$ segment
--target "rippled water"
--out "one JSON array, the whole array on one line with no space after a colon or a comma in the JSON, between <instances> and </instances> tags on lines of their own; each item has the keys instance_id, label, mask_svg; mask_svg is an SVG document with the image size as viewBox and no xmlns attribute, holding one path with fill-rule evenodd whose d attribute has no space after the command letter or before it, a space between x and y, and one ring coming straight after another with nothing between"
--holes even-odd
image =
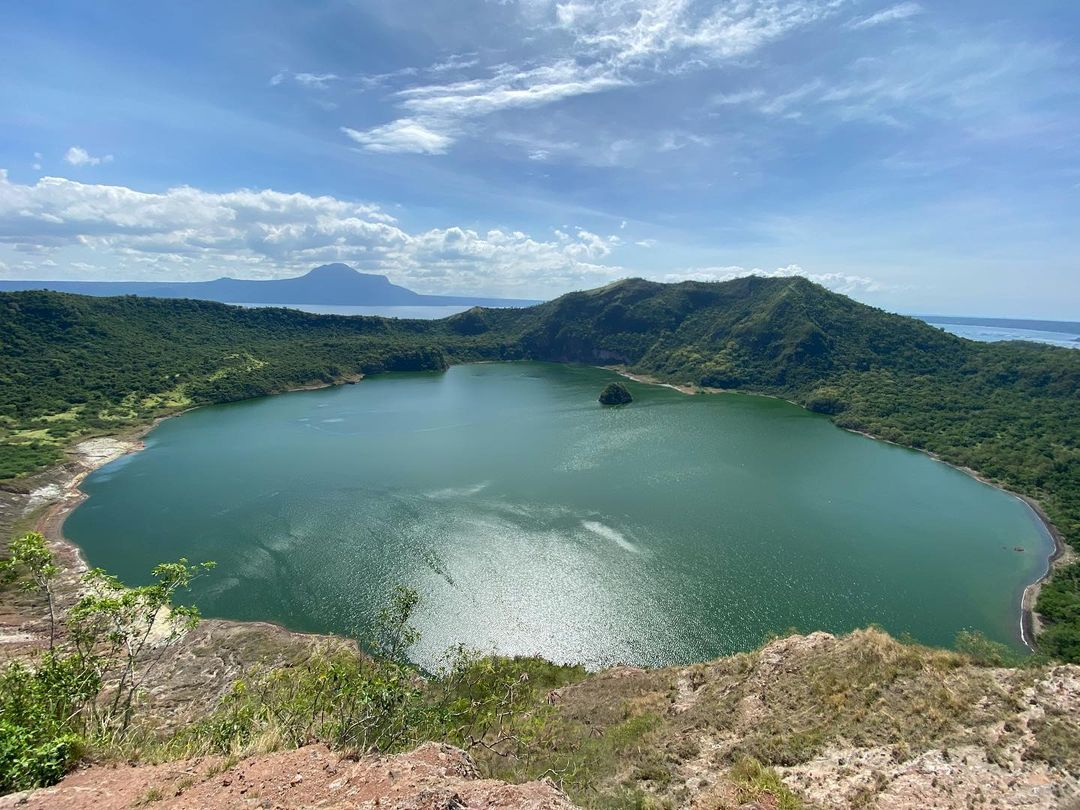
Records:
<instances>
[{"instance_id":1,"label":"rippled water","mask_svg":"<svg viewBox=\"0 0 1080 810\"><path fill-rule=\"evenodd\" d=\"M768 634L789 629L842 631L873 622L930 643L947 644L966 626L1016 645L1020 593L1045 567L1049 541L1025 504L923 455L840 431L823 418L781 401L738 394L688 397L666 388L628 383L637 401L623 409L604 409L594 400L612 373L592 368L522 363L458 366L442 374L387 375L348 386L200 409L163 423L147 438L147 450L100 469L83 486L91 497L66 521L65 533L84 548L90 561L134 582L155 562L179 556L219 561L216 571L197 585L193 598L209 616L274 620L296 629L360 633L397 582L417 588L423 599L417 623L424 636L413 657L429 665L454 644L590 664L686 662L754 646Z\"/></svg>"}]
</instances>

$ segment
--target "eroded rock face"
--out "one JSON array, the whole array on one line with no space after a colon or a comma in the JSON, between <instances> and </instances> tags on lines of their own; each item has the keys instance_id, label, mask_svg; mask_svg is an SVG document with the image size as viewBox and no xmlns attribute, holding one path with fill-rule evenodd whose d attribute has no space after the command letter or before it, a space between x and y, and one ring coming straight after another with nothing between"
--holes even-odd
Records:
<instances>
[{"instance_id":1,"label":"eroded rock face","mask_svg":"<svg viewBox=\"0 0 1080 810\"><path fill-rule=\"evenodd\" d=\"M471 758L461 749L428 743L407 754L350 761L320 745L248 758L224 770L221 758L211 757L156 766L92 767L71 774L55 787L0 798L0 808L18 807L33 810L120 810L140 805L171 810L215 810L227 808L323 808L339 810L379 807L384 810L464 810L468 808L522 808L526 810L571 810L576 806L552 783L545 780L516 785L481 779Z\"/></svg>"}]
</instances>

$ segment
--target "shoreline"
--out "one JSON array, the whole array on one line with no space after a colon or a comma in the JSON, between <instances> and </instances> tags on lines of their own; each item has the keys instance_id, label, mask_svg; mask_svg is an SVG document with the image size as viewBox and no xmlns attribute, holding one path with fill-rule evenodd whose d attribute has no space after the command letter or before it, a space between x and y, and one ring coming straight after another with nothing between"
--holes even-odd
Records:
<instances>
[{"instance_id":1,"label":"shoreline","mask_svg":"<svg viewBox=\"0 0 1080 810\"><path fill-rule=\"evenodd\" d=\"M89 496L81 490L81 484L91 473L112 462L145 449L144 438L163 422L206 405L197 405L155 418L146 425L131 427L114 434L87 437L66 450L67 459L31 475L28 479L49 477L65 467L74 464L78 469L57 485L60 492L39 507L40 513L33 518L33 530L40 531L54 548L74 560L73 573L79 575L89 568L81 548L62 533L65 519ZM1075 555L1037 500L1029 496L1014 492L973 470L945 460L932 451L911 447L858 430L833 425L840 429L873 440L921 453L974 479L1020 500L1028 507L1051 541L1053 548L1047 558L1045 572L1022 590L1020 602L1019 639L1026 648L1035 653L1034 639L1042 627L1034 608L1040 589L1058 566L1068 563ZM670 383L645 375L632 373L620 366L597 366L636 382L668 388L689 396L700 394L737 394L778 399L807 410L799 403L774 395L725 389L707 388ZM309 383L262 396L317 390L356 383L365 377L361 374L350 374L332 382ZM209 620L239 625L265 625L298 637L337 638L323 634L301 633L271 622L217 619ZM26 500L23 516L33 513L35 491L21 494Z\"/></svg>"},{"instance_id":2,"label":"shoreline","mask_svg":"<svg viewBox=\"0 0 1080 810\"><path fill-rule=\"evenodd\" d=\"M145 437L164 422L200 408L224 403L209 403L182 408L174 412L155 417L146 424L126 427L112 433L86 436L64 449L65 458L24 477L0 483L0 496L4 500L3 530L12 536L0 538L0 545L5 546L19 531L36 531L43 535L56 556L61 572L56 594L58 605L63 607L79 598L82 574L91 569L81 547L63 534L63 526L68 516L89 497L80 487L89 475L108 464L145 449ZM47 638L47 632L42 638L35 627L39 619L31 610L18 616L22 619L16 629L8 622L0 622L0 661L22 648L33 648ZM348 643L348 639L331 635L296 631L279 624L263 620L246 621L209 618L202 622L233 628L267 629L278 635L309 643L325 640ZM312 382L262 396L317 390L358 383L365 376L357 373L343 376L334 382Z\"/></svg>"},{"instance_id":3,"label":"shoreline","mask_svg":"<svg viewBox=\"0 0 1080 810\"><path fill-rule=\"evenodd\" d=\"M1038 650L1034 642L1042 626L1034 607L1041 587L1051 576L1056 567L1066 564L1072 559L1072 548L1066 544L1060 531L1050 519L1040 503L1035 498L1012 490L969 467L952 463L931 450L910 447L897 442L879 437L867 432L849 428L839 428L850 433L912 451L920 453L977 481L1015 498L1025 504L1051 543L1052 548L1046 559L1045 570L1036 580L1025 586L1020 597L1019 637L1022 644L1034 653Z\"/></svg>"},{"instance_id":4,"label":"shoreline","mask_svg":"<svg viewBox=\"0 0 1080 810\"><path fill-rule=\"evenodd\" d=\"M1038 651L1034 641L1043 627L1034 608L1041 588L1049 580L1055 569L1070 562L1076 554L1065 541L1059 529L1050 519L1037 499L1014 491L971 468L952 463L933 451L921 448L915 448L856 429L840 427L830 420L833 425L841 430L911 451L917 452L1021 501L1028 507L1045 534L1051 541L1052 549L1046 560L1045 570L1041 576L1022 590L1020 600L1019 641L1033 653ZM784 401L808 411L803 405L780 396L751 392L668 383L648 375L631 373L622 366L600 366L626 378L644 384L665 387L690 396L700 394L736 394L767 397Z\"/></svg>"},{"instance_id":5,"label":"shoreline","mask_svg":"<svg viewBox=\"0 0 1080 810\"><path fill-rule=\"evenodd\" d=\"M81 468L62 484L58 499L43 506L44 510L34 521L34 530L39 531L52 543L57 543L73 551L83 571L90 569L81 548L63 534L63 525L67 518L88 496L81 488L82 482L93 472L119 459L145 450L145 437L164 422L203 407L228 403L208 403L184 408L175 412L156 417L146 425L130 427L117 433L86 437L67 449L68 459L33 475L44 475L73 462ZM332 383L309 383L262 396L318 390L332 387L355 384L364 378L362 374L349 374ZM27 496L33 498L32 492Z\"/></svg>"}]
</instances>

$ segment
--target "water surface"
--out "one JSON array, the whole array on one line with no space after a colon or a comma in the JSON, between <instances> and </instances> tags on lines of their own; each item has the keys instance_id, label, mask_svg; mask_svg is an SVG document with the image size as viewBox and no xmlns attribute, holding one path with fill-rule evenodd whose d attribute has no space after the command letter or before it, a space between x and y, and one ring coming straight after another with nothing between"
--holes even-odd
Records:
<instances>
[{"instance_id":1,"label":"water surface","mask_svg":"<svg viewBox=\"0 0 1080 810\"><path fill-rule=\"evenodd\" d=\"M230 305L251 308L283 308L294 309L314 314L353 316L375 316L391 318L431 320L445 318L466 311L472 307L466 305L404 306L376 305L372 306L358 305L273 304L234 303Z\"/></svg>"},{"instance_id":2,"label":"water surface","mask_svg":"<svg viewBox=\"0 0 1080 810\"><path fill-rule=\"evenodd\" d=\"M935 323L935 325L957 336L981 342L1022 341L1041 343L1069 348L1080 349L1080 338L1070 333L1014 327L1006 327L976 324Z\"/></svg>"},{"instance_id":3,"label":"water surface","mask_svg":"<svg viewBox=\"0 0 1080 810\"><path fill-rule=\"evenodd\" d=\"M194 587L193 599L208 616L271 620L299 630L362 633L395 584L407 584L421 592L417 660L429 665L454 644L601 666L618 662L654 664L700 660L755 646L769 634L791 628L840 632L871 623L944 646L963 628L977 628L997 640L1017 645L1019 594L1045 567L1049 541L1025 503L920 454L841 431L824 418L779 400L731 394L688 397L666 388L628 383L637 401L627 408L604 409L594 400L613 374L594 368L520 363L457 366L445 373L387 375L346 386L199 409L163 423L148 436L146 450L97 470L83 485L90 498L69 517L64 532L84 549L90 562L135 583L156 562L170 558L215 559L219 567Z\"/></svg>"}]
</instances>

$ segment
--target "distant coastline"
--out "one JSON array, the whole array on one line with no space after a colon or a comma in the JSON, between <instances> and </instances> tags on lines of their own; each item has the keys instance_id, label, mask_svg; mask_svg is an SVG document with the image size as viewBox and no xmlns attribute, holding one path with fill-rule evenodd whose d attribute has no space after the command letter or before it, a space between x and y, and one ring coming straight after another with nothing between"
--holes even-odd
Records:
<instances>
[{"instance_id":1,"label":"distant coastline","mask_svg":"<svg viewBox=\"0 0 1080 810\"><path fill-rule=\"evenodd\" d=\"M1072 349L1080 348L1080 323L1065 321L1049 321L1026 319L980 318L956 316L918 316L931 325L963 338L980 342L1016 341L1049 345Z\"/></svg>"},{"instance_id":2,"label":"distant coastline","mask_svg":"<svg viewBox=\"0 0 1080 810\"><path fill-rule=\"evenodd\" d=\"M1024 329L1064 333L1080 336L1080 322L1036 319L1015 319L1009 318L933 315L916 315L915 317L932 324L952 324Z\"/></svg>"},{"instance_id":3,"label":"distant coastline","mask_svg":"<svg viewBox=\"0 0 1080 810\"><path fill-rule=\"evenodd\" d=\"M521 307L541 303L537 300L488 297L473 295L439 295L423 294L392 283L386 276L359 272L347 265L338 263L317 267L302 276L267 280L223 278L206 281L172 281L158 282L136 281L24 280L0 279L0 291L46 290L92 296L126 296L203 300L223 303L242 302L246 305L293 307L334 306L397 307Z\"/></svg>"}]
</instances>

